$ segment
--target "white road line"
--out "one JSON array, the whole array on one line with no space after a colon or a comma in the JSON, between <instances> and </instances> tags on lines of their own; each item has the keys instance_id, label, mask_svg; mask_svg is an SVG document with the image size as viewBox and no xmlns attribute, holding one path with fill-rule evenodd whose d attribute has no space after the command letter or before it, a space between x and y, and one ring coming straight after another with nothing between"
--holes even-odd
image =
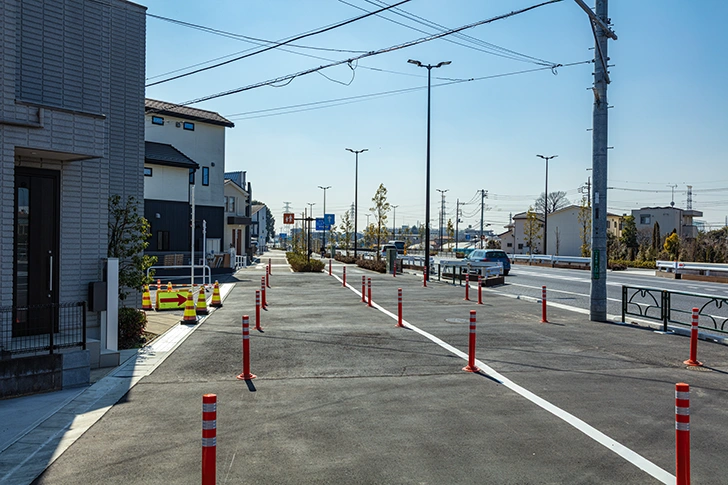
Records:
<instances>
[{"instance_id":1,"label":"white road line","mask_svg":"<svg viewBox=\"0 0 728 485\"><path fill-rule=\"evenodd\" d=\"M538 406L564 421L605 447L665 484L675 484L676 477L653 463L590 425L584 421L556 406L512 381L481 361L476 359L476 364L489 376L495 379L500 383ZM467 354L433 335L411 324L403 319L403 325L419 334L466 361L469 359ZM372 301L372 306L376 308L396 321L399 317ZM361 297L360 292L347 284L348 288ZM338 276L334 274L335 279L342 281Z\"/></svg>"},{"instance_id":2,"label":"white road line","mask_svg":"<svg viewBox=\"0 0 728 485\"><path fill-rule=\"evenodd\" d=\"M561 293L589 298L591 295L578 293L563 290L551 289L547 287L547 292L552 293L552 292L557 293ZM535 289L541 291L541 286L533 286L514 283L508 283L509 286L514 286L527 288L531 289ZM608 298L606 299L610 301L621 302L621 299ZM502 294L499 290L497 293ZM490 291L495 291L491 289Z\"/></svg>"}]
</instances>

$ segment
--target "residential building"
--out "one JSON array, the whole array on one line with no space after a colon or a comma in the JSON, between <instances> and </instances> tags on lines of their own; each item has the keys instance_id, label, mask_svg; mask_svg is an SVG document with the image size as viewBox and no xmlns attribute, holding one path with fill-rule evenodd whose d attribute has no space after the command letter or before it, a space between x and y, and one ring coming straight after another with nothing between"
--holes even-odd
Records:
<instances>
[{"instance_id":1,"label":"residential building","mask_svg":"<svg viewBox=\"0 0 728 485\"><path fill-rule=\"evenodd\" d=\"M234 249L237 256L247 255L250 261L252 257L250 241L251 216L250 197L251 187L248 181L246 191L246 172L231 172L225 173L224 192L225 216L224 247Z\"/></svg>"},{"instance_id":2,"label":"residential building","mask_svg":"<svg viewBox=\"0 0 728 485\"><path fill-rule=\"evenodd\" d=\"M152 237L146 254L161 256L171 253L181 253L189 256L191 245L191 228L190 221L193 201L195 218L194 233L194 246L199 259L204 254L223 252L224 216L225 130L235 125L215 112L149 99L145 99L144 129L146 144L144 171L144 184L145 216L150 222Z\"/></svg>"},{"instance_id":3,"label":"residential building","mask_svg":"<svg viewBox=\"0 0 728 485\"><path fill-rule=\"evenodd\" d=\"M117 308L117 295L95 301L98 305L85 306L89 298L89 283L103 281L108 248L109 197L117 195L124 200L132 196L141 203L143 195L144 130L143 125L145 62L145 7L123 0L102 0L83 2L72 0L4 0L0 4L0 140L0 226L0 276L5 283L0 290L0 398L13 393L55 389L88 383L90 366L98 366L106 356L111 366L118 358L115 335L106 335L106 308ZM84 347L82 332L85 321L87 343ZM10 377L19 369L23 369L22 377ZM111 349L102 355L101 348Z\"/></svg>"},{"instance_id":4,"label":"residential building","mask_svg":"<svg viewBox=\"0 0 728 485\"><path fill-rule=\"evenodd\" d=\"M255 245L257 253L262 253L266 248L268 240L267 221L267 206L260 204L252 205L251 212L252 225L251 238L251 245ZM312 242L315 240L312 236Z\"/></svg>"},{"instance_id":5,"label":"residential building","mask_svg":"<svg viewBox=\"0 0 728 485\"><path fill-rule=\"evenodd\" d=\"M661 235L664 236L675 231L682 239L694 239L698 233L698 228L693 221L693 217L702 217L703 212L695 210L686 210L670 206L666 207L648 207L632 210L631 214L635 219L636 229L640 232L645 232L650 234L656 222L659 224Z\"/></svg>"}]
</instances>

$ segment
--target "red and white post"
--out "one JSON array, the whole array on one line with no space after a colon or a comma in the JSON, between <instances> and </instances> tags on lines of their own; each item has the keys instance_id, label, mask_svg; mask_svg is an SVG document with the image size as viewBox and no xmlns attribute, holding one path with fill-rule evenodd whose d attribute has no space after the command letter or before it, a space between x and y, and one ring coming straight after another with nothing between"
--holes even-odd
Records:
<instances>
[{"instance_id":1,"label":"red and white post","mask_svg":"<svg viewBox=\"0 0 728 485\"><path fill-rule=\"evenodd\" d=\"M367 298L368 302L368 306L370 307L374 306L372 304L372 289L371 278L368 278L367 280L368 292Z\"/></svg>"},{"instance_id":2,"label":"red and white post","mask_svg":"<svg viewBox=\"0 0 728 485\"><path fill-rule=\"evenodd\" d=\"M342 286L345 287L346 287L346 266L343 267L343 271Z\"/></svg>"},{"instance_id":3,"label":"red and white post","mask_svg":"<svg viewBox=\"0 0 728 485\"><path fill-rule=\"evenodd\" d=\"M249 318L247 314L242 317L242 346L243 368L243 372L237 376L237 380L250 380L256 378L256 376L250 372L250 359L249 336Z\"/></svg>"},{"instance_id":4,"label":"red and white post","mask_svg":"<svg viewBox=\"0 0 728 485\"><path fill-rule=\"evenodd\" d=\"M392 276L396 278L397 266L396 258L395 258L392 270Z\"/></svg>"},{"instance_id":5,"label":"red and white post","mask_svg":"<svg viewBox=\"0 0 728 485\"><path fill-rule=\"evenodd\" d=\"M265 276L261 277L261 304L263 309L266 309L267 305L266 295L266 291Z\"/></svg>"},{"instance_id":6,"label":"red and white post","mask_svg":"<svg viewBox=\"0 0 728 485\"><path fill-rule=\"evenodd\" d=\"M480 274L478 277L478 304L483 304L482 299L482 277Z\"/></svg>"},{"instance_id":7,"label":"red and white post","mask_svg":"<svg viewBox=\"0 0 728 485\"><path fill-rule=\"evenodd\" d=\"M272 273L272 269L271 258L268 259L268 263L269 273L273 274Z\"/></svg>"},{"instance_id":8,"label":"red and white post","mask_svg":"<svg viewBox=\"0 0 728 485\"><path fill-rule=\"evenodd\" d=\"M201 465L202 473L202 485L215 485L216 481L216 408L217 398L216 394L204 394L202 408L202 461Z\"/></svg>"},{"instance_id":9,"label":"red and white post","mask_svg":"<svg viewBox=\"0 0 728 485\"><path fill-rule=\"evenodd\" d=\"M398 288L398 321L396 326L399 327L403 327L403 323L402 300L402 288Z\"/></svg>"},{"instance_id":10,"label":"red and white post","mask_svg":"<svg viewBox=\"0 0 728 485\"><path fill-rule=\"evenodd\" d=\"M426 264L423 268L423 287L427 287L427 280L428 276L427 272L427 268Z\"/></svg>"},{"instance_id":11,"label":"red and white post","mask_svg":"<svg viewBox=\"0 0 728 485\"><path fill-rule=\"evenodd\" d=\"M362 284L361 289L362 299L361 301L366 303L366 277L364 276L362 276Z\"/></svg>"},{"instance_id":12,"label":"red and white post","mask_svg":"<svg viewBox=\"0 0 728 485\"><path fill-rule=\"evenodd\" d=\"M688 360L684 361L684 364L691 366L703 366L703 364L697 360L698 331L699 315L699 308L693 308L692 311L691 334L690 345L690 356Z\"/></svg>"},{"instance_id":13,"label":"red and white post","mask_svg":"<svg viewBox=\"0 0 728 485\"><path fill-rule=\"evenodd\" d=\"M333 260L329 259L329 268L328 273L329 271L329 276L332 276L332 261Z\"/></svg>"},{"instance_id":14,"label":"red and white post","mask_svg":"<svg viewBox=\"0 0 728 485\"><path fill-rule=\"evenodd\" d=\"M464 299L465 301L469 301L469 288L470 290L469 281L469 273L466 273L465 284L465 295Z\"/></svg>"},{"instance_id":15,"label":"red and white post","mask_svg":"<svg viewBox=\"0 0 728 485\"><path fill-rule=\"evenodd\" d=\"M675 411L676 447L676 485L690 485L690 400L689 385L685 383L677 383L675 387Z\"/></svg>"},{"instance_id":16,"label":"red and white post","mask_svg":"<svg viewBox=\"0 0 728 485\"><path fill-rule=\"evenodd\" d=\"M547 295L546 290L546 286L542 286L542 316L541 323L549 323L547 319L547 308L546 297Z\"/></svg>"},{"instance_id":17,"label":"red and white post","mask_svg":"<svg viewBox=\"0 0 728 485\"><path fill-rule=\"evenodd\" d=\"M476 332L476 311L471 309L470 314L470 327L469 342L468 365L462 369L468 372L479 372L480 370L475 363Z\"/></svg>"},{"instance_id":18,"label":"red and white post","mask_svg":"<svg viewBox=\"0 0 728 485\"><path fill-rule=\"evenodd\" d=\"M270 266L266 266L266 273L265 277L266 287L268 288L272 287L270 285Z\"/></svg>"},{"instance_id":19,"label":"red and white post","mask_svg":"<svg viewBox=\"0 0 728 485\"><path fill-rule=\"evenodd\" d=\"M261 298L260 291L256 290L255 294L256 298L256 330L261 331L262 331L262 329L260 325L260 318Z\"/></svg>"}]
</instances>

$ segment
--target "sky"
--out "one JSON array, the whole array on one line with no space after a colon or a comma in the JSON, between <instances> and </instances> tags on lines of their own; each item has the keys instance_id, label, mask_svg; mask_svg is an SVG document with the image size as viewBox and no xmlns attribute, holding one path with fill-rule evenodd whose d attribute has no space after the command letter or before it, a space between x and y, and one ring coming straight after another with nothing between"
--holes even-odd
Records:
<instances>
[{"instance_id":1,"label":"sky","mask_svg":"<svg viewBox=\"0 0 728 485\"><path fill-rule=\"evenodd\" d=\"M398 207L388 216L387 227L424 223L427 144L427 70L406 62L411 58L426 64L453 63L431 71L430 158L432 227L437 228L445 194L445 219L455 221L457 201L461 203L461 227L480 227L481 190L487 191L483 221L498 235L513 214L528 210L546 187L545 161L536 155L559 155L548 163L548 191L563 191L570 202L579 204L591 173L592 80L594 39L586 13L572 0L566 0L461 31L466 37L451 35L270 84L276 79L426 37L538 4L537 0L411 0L392 10L261 52L267 46L378 10L382 0L271 0L263 2L236 0L139 0L147 9L147 97L180 104L240 88L250 89L190 105L220 113L236 124L226 134L226 171L246 171L255 198L267 204L276 219L276 232L282 232L285 201L297 215L308 209L322 218L326 193L326 211L339 219L352 205L358 188L358 228L365 227L376 189L384 183L389 203ZM666 206L687 207L687 186L692 186L692 208L704 214L699 220L713 228L723 227L728 216L728 167L725 149L728 138L728 102L724 92L728 77L724 23L728 15L728 2L721 0L611 0L608 11L618 40L610 40L608 210L619 215L641 207ZM166 79L245 54L246 58L174 80ZM354 154L345 149L369 149L359 155L357 175ZM214 35L209 28L235 35Z\"/></svg>"}]
</instances>

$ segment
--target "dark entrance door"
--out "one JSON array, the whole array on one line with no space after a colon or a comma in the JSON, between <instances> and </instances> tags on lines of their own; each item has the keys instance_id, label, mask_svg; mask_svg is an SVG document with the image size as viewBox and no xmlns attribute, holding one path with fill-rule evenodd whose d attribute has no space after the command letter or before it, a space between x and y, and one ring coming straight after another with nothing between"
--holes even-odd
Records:
<instances>
[{"instance_id":1,"label":"dark entrance door","mask_svg":"<svg viewBox=\"0 0 728 485\"><path fill-rule=\"evenodd\" d=\"M48 334L51 328L58 332L57 306L59 293L58 286L59 194L59 172L55 171L16 167L15 186L15 292L14 297L15 317L13 323L13 337Z\"/></svg>"}]
</instances>

